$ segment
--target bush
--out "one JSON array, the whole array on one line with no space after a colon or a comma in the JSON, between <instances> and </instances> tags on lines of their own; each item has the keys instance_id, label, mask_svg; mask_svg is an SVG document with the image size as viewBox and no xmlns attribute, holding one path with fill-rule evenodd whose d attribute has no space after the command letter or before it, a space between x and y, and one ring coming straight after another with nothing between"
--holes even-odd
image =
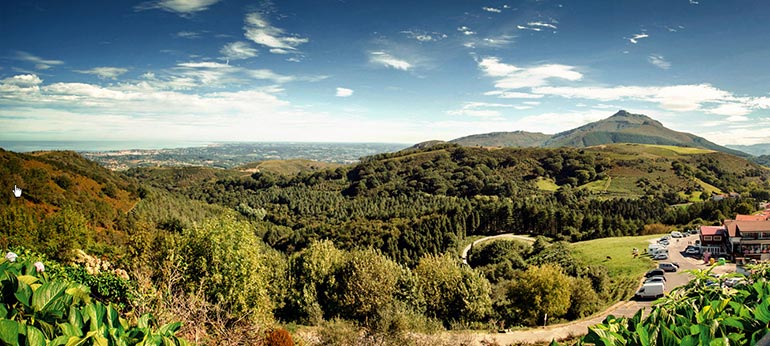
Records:
<instances>
[{"instance_id":1,"label":"bush","mask_svg":"<svg viewBox=\"0 0 770 346\"><path fill-rule=\"evenodd\" d=\"M249 223L236 221L232 215L227 215L220 218L205 221L202 225L186 230L183 236L184 249L181 253L183 257L185 280L190 293L204 286L208 302L218 304L234 318L248 318L255 322L267 322L272 320L273 304L269 297L270 269L267 264L267 250L265 245L258 240L252 231Z\"/></svg>"},{"instance_id":2,"label":"bush","mask_svg":"<svg viewBox=\"0 0 770 346\"><path fill-rule=\"evenodd\" d=\"M267 332L264 342L264 346L294 346L294 342L289 332L282 328L277 328Z\"/></svg>"},{"instance_id":3,"label":"bush","mask_svg":"<svg viewBox=\"0 0 770 346\"><path fill-rule=\"evenodd\" d=\"M181 326L180 322L159 326L151 315L147 314L140 317L135 325L130 325L112 305L106 306L99 302L93 302L88 293L88 288L81 284L59 279L48 280L43 263L20 259L17 261L4 258L0 260L0 290L2 294L2 304L0 304L0 343L4 345L140 345L170 345L179 346L187 344L185 340L174 336Z\"/></svg>"}]
</instances>

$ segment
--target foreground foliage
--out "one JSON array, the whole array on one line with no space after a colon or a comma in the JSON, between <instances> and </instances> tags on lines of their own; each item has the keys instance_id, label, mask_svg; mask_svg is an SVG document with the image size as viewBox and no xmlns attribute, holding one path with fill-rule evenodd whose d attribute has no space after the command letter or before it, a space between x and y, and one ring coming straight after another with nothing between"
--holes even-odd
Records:
<instances>
[{"instance_id":1,"label":"foreground foliage","mask_svg":"<svg viewBox=\"0 0 770 346\"><path fill-rule=\"evenodd\" d=\"M54 346L59 345L187 345L186 341L174 335L181 326L180 322L158 326L151 314L147 314L140 317L135 324L129 324L112 305L105 305L98 301L94 301L89 294L90 289L84 285L59 279L48 280L43 263L21 260L17 262L14 255L0 261L0 289L2 293L2 304L0 304L0 345Z\"/></svg>"},{"instance_id":2,"label":"foreground foliage","mask_svg":"<svg viewBox=\"0 0 770 346\"><path fill-rule=\"evenodd\" d=\"M764 264L753 268L754 272L744 283L740 283L731 288L722 285L726 277L718 279L709 276L711 269L691 271L695 277L688 285L677 288L669 295L656 302L649 316L643 317L641 310L631 318L617 318L611 315L601 324L589 328L589 332L578 344L643 346L650 345L756 345L761 338L770 331L770 265ZM729 277L740 274L731 274Z\"/></svg>"}]
</instances>

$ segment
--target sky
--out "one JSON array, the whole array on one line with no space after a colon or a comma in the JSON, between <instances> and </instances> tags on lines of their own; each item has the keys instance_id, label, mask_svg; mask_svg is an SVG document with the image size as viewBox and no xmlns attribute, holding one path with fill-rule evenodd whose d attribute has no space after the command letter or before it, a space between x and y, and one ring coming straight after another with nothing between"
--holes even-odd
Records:
<instances>
[{"instance_id":1,"label":"sky","mask_svg":"<svg viewBox=\"0 0 770 346\"><path fill-rule=\"evenodd\" d=\"M620 109L648 115L675 130L693 133L722 145L770 143L770 1L677 0L605 1L364 1L290 0L277 2L220 0L80 1L29 1L0 1L0 140L265 141L414 143L432 139L447 140L478 133L519 130L552 134L611 116Z\"/></svg>"}]
</instances>

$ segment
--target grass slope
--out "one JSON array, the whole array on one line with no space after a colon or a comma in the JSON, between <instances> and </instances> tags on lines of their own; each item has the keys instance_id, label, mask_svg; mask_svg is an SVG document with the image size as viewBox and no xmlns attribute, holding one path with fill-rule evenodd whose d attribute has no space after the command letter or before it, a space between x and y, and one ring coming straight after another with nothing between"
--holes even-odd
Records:
<instances>
[{"instance_id":1,"label":"grass slope","mask_svg":"<svg viewBox=\"0 0 770 346\"><path fill-rule=\"evenodd\" d=\"M295 175L301 172L311 172L328 169L333 169L344 166L339 164L300 159L291 159L287 160L271 160L246 164L233 169L249 173L260 172L266 172L284 175Z\"/></svg>"}]
</instances>

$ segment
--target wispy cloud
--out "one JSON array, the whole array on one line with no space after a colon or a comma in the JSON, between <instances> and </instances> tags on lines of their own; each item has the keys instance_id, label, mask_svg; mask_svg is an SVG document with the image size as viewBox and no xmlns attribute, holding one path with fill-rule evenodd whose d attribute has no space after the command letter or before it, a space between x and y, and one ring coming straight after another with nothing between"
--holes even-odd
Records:
<instances>
[{"instance_id":1,"label":"wispy cloud","mask_svg":"<svg viewBox=\"0 0 770 346\"><path fill-rule=\"evenodd\" d=\"M161 0L157 1L152 1L141 3L134 8L138 11L155 9L159 9L178 14L182 16L189 16L197 12L205 11L211 6L220 1L221 0Z\"/></svg>"},{"instance_id":2,"label":"wispy cloud","mask_svg":"<svg viewBox=\"0 0 770 346\"><path fill-rule=\"evenodd\" d=\"M555 32L559 28L555 24L537 21L533 22L529 22L525 25L517 25L516 28L520 30L529 30L539 32L545 30L551 30Z\"/></svg>"},{"instance_id":3,"label":"wispy cloud","mask_svg":"<svg viewBox=\"0 0 770 346\"><path fill-rule=\"evenodd\" d=\"M129 71L125 68L113 67L96 67L91 69L85 70L75 70L75 72L86 74L90 74L95 75L103 79L111 79L115 80L119 76Z\"/></svg>"},{"instance_id":4,"label":"wispy cloud","mask_svg":"<svg viewBox=\"0 0 770 346\"><path fill-rule=\"evenodd\" d=\"M340 97L349 97L353 95L354 91L354 90L346 88L341 87L337 87L335 96Z\"/></svg>"},{"instance_id":5,"label":"wispy cloud","mask_svg":"<svg viewBox=\"0 0 770 346\"><path fill-rule=\"evenodd\" d=\"M397 58L384 51L375 51L369 53L369 62L387 67L405 71L409 70L413 68L413 64L412 64L405 60Z\"/></svg>"},{"instance_id":6,"label":"wispy cloud","mask_svg":"<svg viewBox=\"0 0 770 346\"><path fill-rule=\"evenodd\" d=\"M504 90L510 89L531 88L546 85L550 79L559 79L571 81L576 81L582 79L583 75L579 72L575 71L575 67L566 65L556 64L546 64L527 67L516 67L518 66L502 63L497 57L488 57L482 59L478 62L478 66L487 76L496 77L495 87Z\"/></svg>"},{"instance_id":7,"label":"wispy cloud","mask_svg":"<svg viewBox=\"0 0 770 346\"><path fill-rule=\"evenodd\" d=\"M544 95L528 93L524 92L504 91L500 90L489 91L484 93L484 95L489 96L497 96L498 98L509 99L538 99L543 97Z\"/></svg>"},{"instance_id":8,"label":"wispy cloud","mask_svg":"<svg viewBox=\"0 0 770 346\"><path fill-rule=\"evenodd\" d=\"M39 70L46 70L51 68L51 67L64 64L64 62L60 60L44 59L29 53L22 51L18 51L15 58L18 60L27 62L35 64L35 68Z\"/></svg>"},{"instance_id":9,"label":"wispy cloud","mask_svg":"<svg viewBox=\"0 0 770 346\"><path fill-rule=\"evenodd\" d=\"M240 60L255 57L258 55L258 50L251 47L247 42L239 41L235 41L237 42L232 42L225 45L221 48L220 52L226 59L235 60Z\"/></svg>"},{"instance_id":10,"label":"wispy cloud","mask_svg":"<svg viewBox=\"0 0 770 346\"><path fill-rule=\"evenodd\" d=\"M188 39L197 39L201 38L201 37L200 33L191 31L181 31L176 33L176 37Z\"/></svg>"},{"instance_id":11,"label":"wispy cloud","mask_svg":"<svg viewBox=\"0 0 770 346\"><path fill-rule=\"evenodd\" d=\"M628 38L629 42L634 43L632 44L637 44L639 40L644 39L649 37L649 35L645 33L639 33L641 34L636 34L634 35L630 38Z\"/></svg>"},{"instance_id":12,"label":"wispy cloud","mask_svg":"<svg viewBox=\"0 0 770 346\"><path fill-rule=\"evenodd\" d=\"M548 28L556 30L557 29L557 25L541 22L529 22L527 25L531 27L541 27Z\"/></svg>"},{"instance_id":13,"label":"wispy cloud","mask_svg":"<svg viewBox=\"0 0 770 346\"><path fill-rule=\"evenodd\" d=\"M468 27L466 26L460 26L462 27L458 27L457 30L467 36L474 35L477 33L473 31Z\"/></svg>"},{"instance_id":14,"label":"wispy cloud","mask_svg":"<svg viewBox=\"0 0 770 346\"><path fill-rule=\"evenodd\" d=\"M406 30L401 32L402 34L406 34L408 37L416 40L422 42L429 42L442 40L447 38L448 36L445 34L437 32L431 32L416 30Z\"/></svg>"},{"instance_id":15,"label":"wispy cloud","mask_svg":"<svg viewBox=\"0 0 770 346\"><path fill-rule=\"evenodd\" d=\"M309 38L305 38L292 34L286 34L284 30L273 26L258 12L248 13L245 19L245 37L258 44L271 48L271 52L277 54L283 54L296 50L299 45L309 42Z\"/></svg>"},{"instance_id":16,"label":"wispy cloud","mask_svg":"<svg viewBox=\"0 0 770 346\"><path fill-rule=\"evenodd\" d=\"M649 63L659 68L666 70L671 68L671 63L666 60L663 56L657 55L650 55L648 58Z\"/></svg>"},{"instance_id":17,"label":"wispy cloud","mask_svg":"<svg viewBox=\"0 0 770 346\"><path fill-rule=\"evenodd\" d=\"M482 7L483 10L488 12L497 13L501 13L502 11L500 9L491 7Z\"/></svg>"}]
</instances>

